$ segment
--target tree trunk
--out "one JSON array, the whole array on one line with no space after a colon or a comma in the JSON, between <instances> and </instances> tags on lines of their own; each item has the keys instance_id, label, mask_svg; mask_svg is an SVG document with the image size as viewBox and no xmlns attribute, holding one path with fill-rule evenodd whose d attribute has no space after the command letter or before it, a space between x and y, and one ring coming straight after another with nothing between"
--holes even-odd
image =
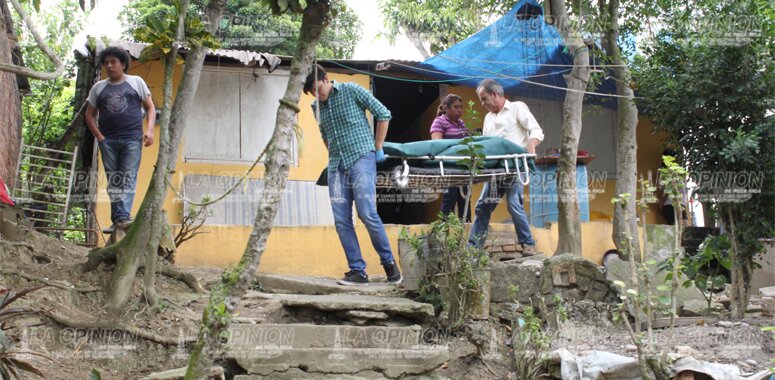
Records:
<instances>
[{"instance_id":1,"label":"tree trunk","mask_svg":"<svg viewBox=\"0 0 775 380\"><path fill-rule=\"evenodd\" d=\"M750 256L740 251L737 233L735 224L736 220L733 208L729 206L720 206L722 211L721 215L727 229L731 245L732 256L731 260L732 264L731 277L732 292L731 296L732 300L731 307L731 311L734 318L740 319L744 318L748 303L750 294L750 282L752 277L753 269Z\"/></svg>"},{"instance_id":2,"label":"tree trunk","mask_svg":"<svg viewBox=\"0 0 775 380\"><path fill-rule=\"evenodd\" d=\"M422 38L420 36L421 33L418 31L410 28L406 28L405 34L409 40L413 43L416 49L420 52L424 59L428 59L431 55L424 46Z\"/></svg>"},{"instance_id":3,"label":"tree trunk","mask_svg":"<svg viewBox=\"0 0 775 380\"><path fill-rule=\"evenodd\" d=\"M627 193L632 195L632 201L621 204L614 207L613 232L612 237L617 250L623 251L623 242L626 236L638 236L636 212L637 176L637 147L636 130L638 122L638 111L634 101L634 93L629 85L631 78L630 72L622 59L618 43L618 22L619 0L612 0L608 5L607 13L610 21L609 27L606 31L604 42L609 62L613 64L613 75L616 81L618 100L618 136L615 147L616 165L616 180L615 195ZM640 246L639 239L632 239L633 252L640 252ZM640 255L634 255L635 259L640 261ZM601 14L605 14L605 9L602 9Z\"/></svg>"},{"instance_id":4,"label":"tree trunk","mask_svg":"<svg viewBox=\"0 0 775 380\"><path fill-rule=\"evenodd\" d=\"M574 66L572 72L564 77L568 88L563 106L563 123L561 132L560 155L557 171L558 217L558 227L559 231L558 244L555 254L570 253L580 256L582 255L581 227L576 185L576 162L579 140L582 127L582 110L584 95L590 75L589 60L589 50L569 21L565 7L564 2L560 0L550 0L550 14L554 16L557 27L563 36L565 44L574 58Z\"/></svg>"},{"instance_id":5,"label":"tree trunk","mask_svg":"<svg viewBox=\"0 0 775 380\"><path fill-rule=\"evenodd\" d=\"M272 137L267 148L266 172L263 196L259 201L254 226L244 253L236 268L225 269L221 282L211 293L209 302L203 313L202 322L197 341L189 359L189 365L185 378L187 380L200 379L213 361L213 354L221 351L221 335L225 332L236 309L243 295L252 281L260 262L283 191L285 187L292 156L292 142L302 84L306 75L310 70L318 41L324 28L329 9L329 1L308 1L304 10L299 40L292 64L288 85L277 112L277 123Z\"/></svg>"},{"instance_id":6,"label":"tree trunk","mask_svg":"<svg viewBox=\"0 0 775 380\"><path fill-rule=\"evenodd\" d=\"M0 176L12 190L16 181L16 174L21 139L22 125L20 96L16 76L11 73L0 71L0 139L4 148L0 150ZM11 18L4 0L0 10L0 63L12 64L12 53L15 37L12 33L12 25L8 25L7 20Z\"/></svg>"},{"instance_id":7,"label":"tree trunk","mask_svg":"<svg viewBox=\"0 0 775 380\"><path fill-rule=\"evenodd\" d=\"M198 83L207 49L201 46L192 46L188 55L174 103L172 105L172 75L178 46L176 45L165 59L164 105L160 123L159 154L151 182L138 214L127 235L123 240L114 246L106 248L117 250L117 264L112 276L105 308L112 312L122 311L127 301L141 260L144 260L144 295L146 302L152 305L156 303L155 281L157 253L166 220L163 208L163 203L166 196L165 176L175 169L178 150ZM223 14L223 4L218 1L211 1L207 7L208 31L214 33ZM182 29L178 29L178 42L183 40ZM180 14L185 15L188 2L186 0ZM93 251L90 255L100 255L100 251Z\"/></svg>"}]
</instances>

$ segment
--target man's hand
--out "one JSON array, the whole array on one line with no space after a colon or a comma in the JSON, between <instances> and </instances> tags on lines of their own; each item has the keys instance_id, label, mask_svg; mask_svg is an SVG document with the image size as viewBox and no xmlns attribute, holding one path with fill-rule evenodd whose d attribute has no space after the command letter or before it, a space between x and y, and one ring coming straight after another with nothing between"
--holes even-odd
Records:
<instances>
[{"instance_id":1,"label":"man's hand","mask_svg":"<svg viewBox=\"0 0 775 380\"><path fill-rule=\"evenodd\" d=\"M383 149L378 149L380 150L376 150L375 155L376 153L375 159L376 157L376 162L379 163L383 162L386 160Z\"/></svg>"},{"instance_id":2,"label":"man's hand","mask_svg":"<svg viewBox=\"0 0 775 380\"><path fill-rule=\"evenodd\" d=\"M153 130L148 129L150 130L143 134L143 142L145 147L148 147L152 145L154 141L154 135Z\"/></svg>"}]
</instances>

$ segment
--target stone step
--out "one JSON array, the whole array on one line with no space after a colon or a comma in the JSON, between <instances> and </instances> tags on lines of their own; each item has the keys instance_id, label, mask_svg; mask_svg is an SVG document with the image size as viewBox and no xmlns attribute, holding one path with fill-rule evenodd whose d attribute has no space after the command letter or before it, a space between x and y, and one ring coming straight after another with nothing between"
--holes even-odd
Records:
<instances>
[{"instance_id":1,"label":"stone step","mask_svg":"<svg viewBox=\"0 0 775 380\"><path fill-rule=\"evenodd\" d=\"M344 286L337 284L335 279L327 277L300 276L296 275L264 274L258 274L257 279L264 289L273 293L294 294L320 295L335 294L357 294L381 296L400 296L404 293L399 287L382 282L371 281L367 286Z\"/></svg>"},{"instance_id":2,"label":"stone step","mask_svg":"<svg viewBox=\"0 0 775 380\"><path fill-rule=\"evenodd\" d=\"M296 324L234 324L229 327L229 339L227 345L229 351L236 354L261 349L292 348L296 349L319 348L385 348L406 349L416 347L420 342L421 327L417 325L402 327L368 326Z\"/></svg>"},{"instance_id":3,"label":"stone step","mask_svg":"<svg viewBox=\"0 0 775 380\"><path fill-rule=\"evenodd\" d=\"M418 302L404 298L379 296L348 294L313 295L276 294L249 291L243 296L244 300L257 299L278 300L285 308L305 308L318 310L323 312L338 313L354 311L373 312L386 314L388 318L403 317L421 323L428 321L434 316L434 310L432 305ZM382 314L372 314L380 319L385 319ZM363 313L364 317L371 313Z\"/></svg>"},{"instance_id":4,"label":"stone step","mask_svg":"<svg viewBox=\"0 0 775 380\"><path fill-rule=\"evenodd\" d=\"M250 374L266 376L275 380L277 373L283 373L292 368L297 368L309 373L338 374L354 374L364 371L377 371L390 378L395 378L407 375L423 374L432 371L448 361L449 357L448 349L444 347L426 346L419 346L414 348L404 349L369 348L289 348L269 350L256 350L250 353L243 353L238 357L234 358L238 364Z\"/></svg>"},{"instance_id":5,"label":"stone step","mask_svg":"<svg viewBox=\"0 0 775 380\"><path fill-rule=\"evenodd\" d=\"M381 373L373 371L363 371L352 374L329 374L314 372L315 373L306 372L296 368L292 368L285 372L273 373L271 379L276 380L294 380L298 379L305 380L312 379L319 380L392 380ZM403 380L449 380L449 378L435 375L409 375L400 378ZM260 375L238 375L233 378L235 380L264 380L268 377Z\"/></svg>"},{"instance_id":6,"label":"stone step","mask_svg":"<svg viewBox=\"0 0 775 380\"><path fill-rule=\"evenodd\" d=\"M449 360L448 347L421 344L421 326L399 327L295 324L270 324L248 325L230 325L225 358L233 359L250 375L259 375L274 379L323 378L327 374L340 374L334 378L354 379L370 379L395 378L400 376L423 374L433 370ZM254 376L243 379L258 378Z\"/></svg>"}]
</instances>

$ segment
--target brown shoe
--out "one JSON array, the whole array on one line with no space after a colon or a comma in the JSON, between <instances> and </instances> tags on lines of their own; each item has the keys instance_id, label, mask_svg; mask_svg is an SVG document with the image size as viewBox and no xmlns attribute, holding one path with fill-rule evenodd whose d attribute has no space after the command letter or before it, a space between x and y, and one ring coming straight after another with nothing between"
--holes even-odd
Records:
<instances>
[{"instance_id":1,"label":"brown shoe","mask_svg":"<svg viewBox=\"0 0 775 380\"><path fill-rule=\"evenodd\" d=\"M521 254L523 257L536 255L538 253L536 250L535 245L521 244Z\"/></svg>"}]
</instances>

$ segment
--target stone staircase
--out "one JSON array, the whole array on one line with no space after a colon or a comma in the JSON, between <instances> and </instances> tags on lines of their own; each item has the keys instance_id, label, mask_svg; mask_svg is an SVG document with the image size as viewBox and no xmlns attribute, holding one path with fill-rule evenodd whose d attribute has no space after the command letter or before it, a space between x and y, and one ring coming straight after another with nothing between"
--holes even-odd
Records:
<instances>
[{"instance_id":1,"label":"stone staircase","mask_svg":"<svg viewBox=\"0 0 775 380\"><path fill-rule=\"evenodd\" d=\"M397 287L376 283L363 287L345 287L337 285L333 279L275 275L259 275L259 281L266 292L249 292L243 299L240 314L230 326L226 357L235 361L247 374L235 376L234 380L273 379L443 379L432 372L450 359L447 346L423 343L424 326L429 324L433 316L433 306L403 298Z\"/></svg>"}]
</instances>

